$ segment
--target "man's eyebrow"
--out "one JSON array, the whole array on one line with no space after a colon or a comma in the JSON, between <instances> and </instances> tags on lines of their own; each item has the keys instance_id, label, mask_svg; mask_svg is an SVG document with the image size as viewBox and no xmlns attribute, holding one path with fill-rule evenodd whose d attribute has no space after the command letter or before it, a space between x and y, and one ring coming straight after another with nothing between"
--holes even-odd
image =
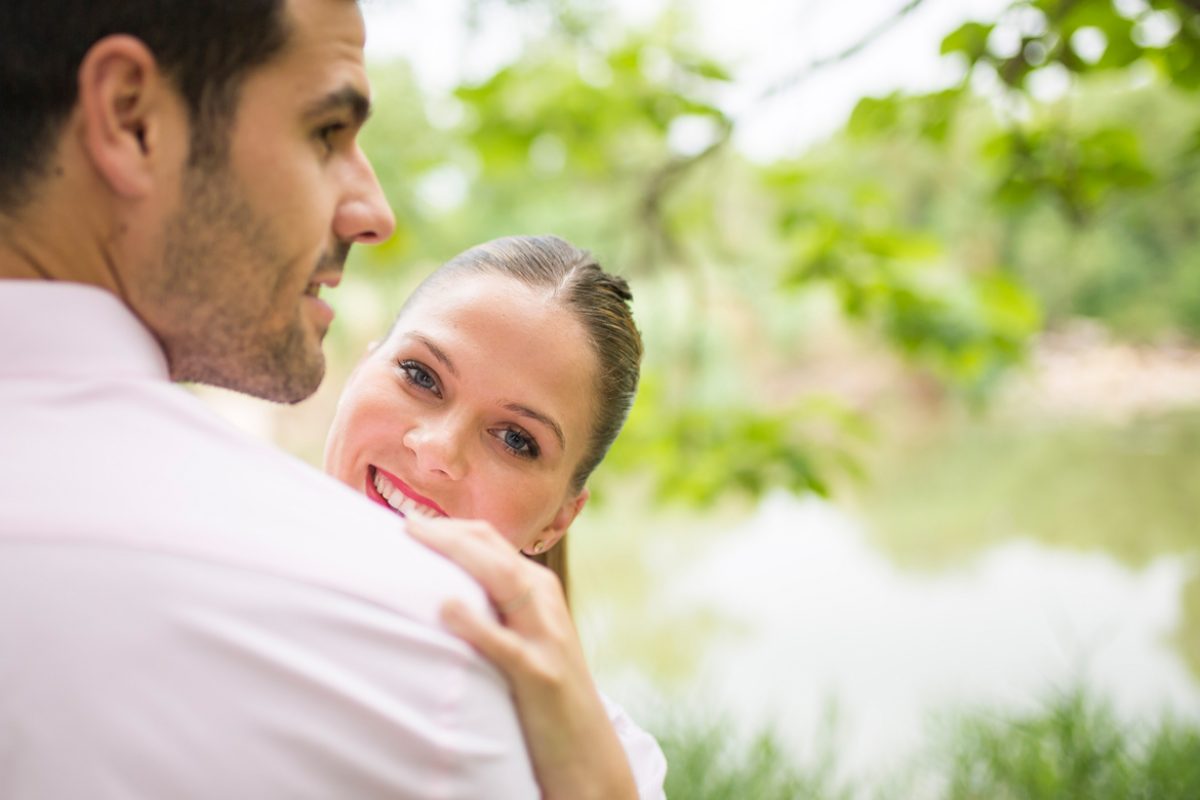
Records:
<instances>
[{"instance_id":1,"label":"man's eyebrow","mask_svg":"<svg viewBox=\"0 0 1200 800\"><path fill-rule=\"evenodd\" d=\"M429 338L419 333L410 333L412 338L424 344L433 354L438 361L443 364L450 373L455 377L459 377L457 370L452 361L444 351Z\"/></svg>"},{"instance_id":2,"label":"man's eyebrow","mask_svg":"<svg viewBox=\"0 0 1200 800\"><path fill-rule=\"evenodd\" d=\"M365 123L371 112L371 102L360 90L352 86L345 86L321 97L307 107L304 112L304 117L310 119L320 117L334 111L349 108L354 118L354 122L358 127Z\"/></svg>"},{"instance_id":3,"label":"man's eyebrow","mask_svg":"<svg viewBox=\"0 0 1200 800\"><path fill-rule=\"evenodd\" d=\"M518 415L538 421L550 429L555 435L558 440L560 447L565 450L566 446L565 438L561 427L557 422L550 417L521 404L515 403L505 403L502 407Z\"/></svg>"}]
</instances>

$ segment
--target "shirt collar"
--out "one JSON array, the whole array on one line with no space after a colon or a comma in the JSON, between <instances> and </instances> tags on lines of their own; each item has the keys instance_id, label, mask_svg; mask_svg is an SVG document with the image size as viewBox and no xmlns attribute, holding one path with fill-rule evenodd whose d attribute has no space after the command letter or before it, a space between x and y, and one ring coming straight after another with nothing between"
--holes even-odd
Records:
<instances>
[{"instance_id":1,"label":"shirt collar","mask_svg":"<svg viewBox=\"0 0 1200 800\"><path fill-rule=\"evenodd\" d=\"M79 283L0 279L0 379L52 375L68 376L129 377L169 380L168 364L162 349L155 337L120 299L106 290Z\"/></svg>"}]
</instances>

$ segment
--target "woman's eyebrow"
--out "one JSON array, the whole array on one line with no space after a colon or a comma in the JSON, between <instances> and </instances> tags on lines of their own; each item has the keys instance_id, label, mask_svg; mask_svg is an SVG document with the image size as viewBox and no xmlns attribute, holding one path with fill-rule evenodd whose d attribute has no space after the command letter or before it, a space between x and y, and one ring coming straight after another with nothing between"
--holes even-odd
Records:
<instances>
[{"instance_id":1,"label":"woman's eyebrow","mask_svg":"<svg viewBox=\"0 0 1200 800\"><path fill-rule=\"evenodd\" d=\"M411 332L410 337L422 343L447 370L455 377L459 377L457 370L453 363L447 354L436 344L432 340L420 333Z\"/></svg>"},{"instance_id":2,"label":"woman's eyebrow","mask_svg":"<svg viewBox=\"0 0 1200 800\"><path fill-rule=\"evenodd\" d=\"M565 438L561 427L554 419L540 412L518 403L505 403L502 407L520 416L535 420L547 427L555 434L561 448L565 450L566 446Z\"/></svg>"},{"instance_id":3,"label":"woman's eyebrow","mask_svg":"<svg viewBox=\"0 0 1200 800\"><path fill-rule=\"evenodd\" d=\"M561 448L566 450L566 442L562 427L551 417L522 404L514 402L501 403L501 407L519 416L537 421L552 431L558 441ZM448 355L430 338L418 332L409 332L408 336L424 345L433 355L455 378L459 378L459 373Z\"/></svg>"}]
</instances>

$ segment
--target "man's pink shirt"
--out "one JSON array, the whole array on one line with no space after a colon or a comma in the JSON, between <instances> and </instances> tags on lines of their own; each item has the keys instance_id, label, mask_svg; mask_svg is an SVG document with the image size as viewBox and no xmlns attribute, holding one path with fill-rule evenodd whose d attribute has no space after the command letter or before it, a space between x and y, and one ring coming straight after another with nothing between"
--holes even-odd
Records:
<instances>
[{"instance_id":1,"label":"man's pink shirt","mask_svg":"<svg viewBox=\"0 0 1200 800\"><path fill-rule=\"evenodd\" d=\"M119 301L104 291L77 285L0 280L0 798L517 798L538 796L506 682L494 668L438 624L438 608L451 597L485 610L487 598L465 573L404 535L400 521L309 467L228 427L170 379L157 341Z\"/></svg>"}]
</instances>

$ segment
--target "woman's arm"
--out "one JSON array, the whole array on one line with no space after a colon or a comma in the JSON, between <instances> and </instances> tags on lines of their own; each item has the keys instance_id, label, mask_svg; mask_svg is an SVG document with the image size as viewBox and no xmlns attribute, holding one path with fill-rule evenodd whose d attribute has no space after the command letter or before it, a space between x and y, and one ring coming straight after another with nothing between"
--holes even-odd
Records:
<instances>
[{"instance_id":1,"label":"woman's arm","mask_svg":"<svg viewBox=\"0 0 1200 800\"><path fill-rule=\"evenodd\" d=\"M489 524L477 521L409 518L407 528L415 538L454 561L479 581L497 607L497 618L480 615L452 601L443 608L444 623L488 658L506 675L513 692L526 741L543 795L547 800L601 798L605 800L638 799L638 789L625 751L593 682L558 579L551 571L519 555Z\"/></svg>"}]
</instances>

